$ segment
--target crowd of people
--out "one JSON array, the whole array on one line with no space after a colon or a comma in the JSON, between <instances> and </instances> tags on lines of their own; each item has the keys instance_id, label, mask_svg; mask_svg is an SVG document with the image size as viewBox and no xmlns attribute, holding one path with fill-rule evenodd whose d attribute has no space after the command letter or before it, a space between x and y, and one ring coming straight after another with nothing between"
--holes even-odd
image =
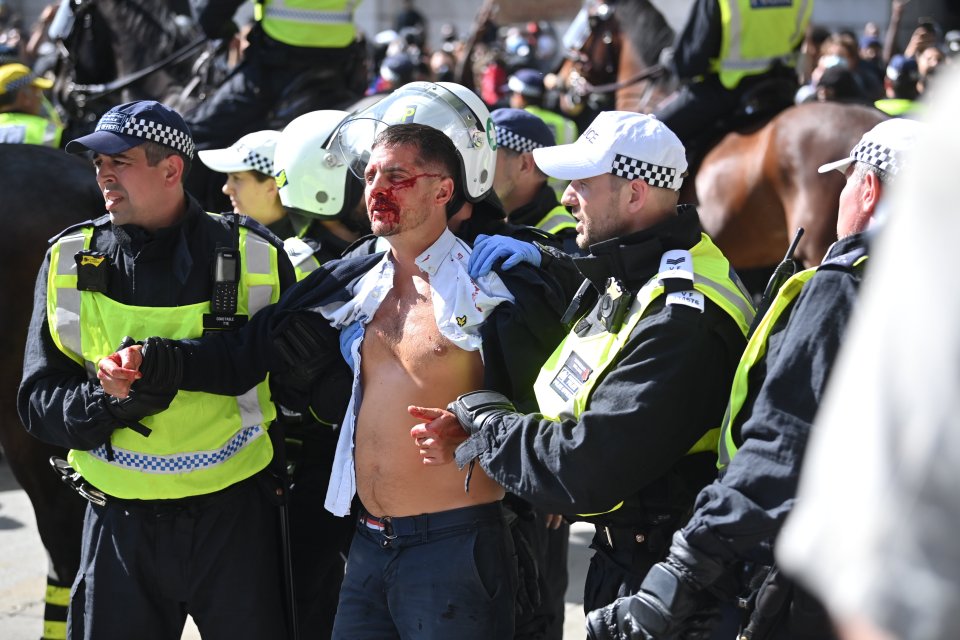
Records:
<instances>
[{"instance_id":1,"label":"crowd of people","mask_svg":"<svg viewBox=\"0 0 960 640\"><path fill-rule=\"evenodd\" d=\"M71 640L122 637L177 639L189 614L205 638L562 639L569 523L587 521L595 530L583 599L590 639L717 638L948 638L957 631L946 611L960 587L942 580L942 598L929 601L932 623L909 627L861 590L856 601L831 584L825 566L805 566L804 526L828 541L837 531L815 527L816 507L802 509L784 551L777 547L802 482L813 497L820 470L803 466L822 400L831 398L831 428L842 429L841 402L827 392L864 280L871 282L870 251L887 217L903 216L888 197L913 170L915 146L932 135L918 105L939 92L960 40L925 18L901 52L895 39L906 1L895 0L885 40L872 22L859 34L811 27L811 3L695 2L688 23L660 60L684 82L654 116L616 110L567 114L543 67L559 42L540 21L507 29L480 20L476 41L484 45L466 84L453 82L466 48L450 28L435 51L426 46L426 18L407 0L390 32L367 42L354 25L350 0L324 3L260 2L229 80L194 111L182 114L152 99L116 104L88 134L68 141L44 92L51 84L11 48L0 66L0 142L45 144L92 159L106 215L68 227L53 239L37 279L17 410L31 435L70 451L58 467L89 503L66 623L50 632ZM798 271L757 300L680 196L706 125L729 114L745 95L765 81L792 83L797 99L864 102L893 115L865 133L848 155L818 168L844 178L834 244L820 266ZM209 1L196 16L210 38L233 38L237 0ZM231 211L215 213L210 185L227 199ZM921 618L925 605L905 596L911 619ZM897 605L893 588L875 596Z\"/></svg>"}]
</instances>

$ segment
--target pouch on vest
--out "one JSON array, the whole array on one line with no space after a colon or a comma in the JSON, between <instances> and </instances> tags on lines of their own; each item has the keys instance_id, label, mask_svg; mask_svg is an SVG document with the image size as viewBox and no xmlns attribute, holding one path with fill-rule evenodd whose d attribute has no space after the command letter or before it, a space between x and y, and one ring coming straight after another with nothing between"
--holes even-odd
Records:
<instances>
[{"instance_id":1,"label":"pouch on vest","mask_svg":"<svg viewBox=\"0 0 960 640\"><path fill-rule=\"evenodd\" d=\"M88 291L106 294L109 280L108 264L106 253L84 249L74 254L77 265L77 289L81 291Z\"/></svg>"}]
</instances>

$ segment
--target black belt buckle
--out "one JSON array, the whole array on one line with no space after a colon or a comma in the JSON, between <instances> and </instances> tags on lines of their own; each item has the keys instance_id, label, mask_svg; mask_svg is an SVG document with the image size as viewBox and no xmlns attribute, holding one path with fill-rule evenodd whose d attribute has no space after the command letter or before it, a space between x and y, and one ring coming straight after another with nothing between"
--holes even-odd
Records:
<instances>
[{"instance_id":1,"label":"black belt buckle","mask_svg":"<svg viewBox=\"0 0 960 640\"><path fill-rule=\"evenodd\" d=\"M106 495L102 492L85 482L79 472L75 471L66 460L52 455L49 462L56 472L61 475L61 480L90 502L99 506L105 506L107 502Z\"/></svg>"}]
</instances>

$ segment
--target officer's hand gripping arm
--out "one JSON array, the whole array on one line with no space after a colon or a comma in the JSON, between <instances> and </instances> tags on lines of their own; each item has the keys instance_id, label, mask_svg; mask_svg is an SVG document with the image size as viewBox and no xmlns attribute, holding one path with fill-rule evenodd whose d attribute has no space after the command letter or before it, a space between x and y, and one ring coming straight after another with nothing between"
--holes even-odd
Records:
<instances>
[{"instance_id":1,"label":"officer's hand gripping arm","mask_svg":"<svg viewBox=\"0 0 960 640\"><path fill-rule=\"evenodd\" d=\"M169 408L178 390L183 370L183 361L182 352L176 342L165 338L151 337L142 343L142 361L140 367L141 378L132 384L128 397L122 399L108 396L104 397L104 408L124 426L132 429L145 436L150 435L150 429L139 422L144 418L159 413ZM118 350L131 346L135 344L131 338L124 338Z\"/></svg>"},{"instance_id":2,"label":"officer's hand gripping arm","mask_svg":"<svg viewBox=\"0 0 960 640\"><path fill-rule=\"evenodd\" d=\"M685 638L708 638L712 630L709 624L690 625L692 617L701 618L716 606L716 600L704 590L717 579L723 571L723 566L688 545L680 531L674 534L669 556L666 560L653 566L645 578L637 594L619 599L612 604L587 614L588 637L592 640L650 640L676 637L682 630Z\"/></svg>"},{"instance_id":3,"label":"officer's hand gripping arm","mask_svg":"<svg viewBox=\"0 0 960 640\"><path fill-rule=\"evenodd\" d=\"M488 274L499 260L503 259L502 270L508 270L522 262L526 262L538 267L542 264L540 252L536 245L509 237L500 235L488 236L480 233L475 241L468 265L468 272L471 278L477 279Z\"/></svg>"}]
</instances>

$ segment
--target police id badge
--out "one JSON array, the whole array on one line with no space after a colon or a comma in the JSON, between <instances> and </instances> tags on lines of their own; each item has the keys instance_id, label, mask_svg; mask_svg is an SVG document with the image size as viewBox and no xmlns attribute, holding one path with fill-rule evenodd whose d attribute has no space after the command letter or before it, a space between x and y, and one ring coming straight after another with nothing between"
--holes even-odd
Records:
<instances>
[{"instance_id":1,"label":"police id badge","mask_svg":"<svg viewBox=\"0 0 960 640\"><path fill-rule=\"evenodd\" d=\"M588 381L593 370L576 352L571 351L561 368L551 382L550 386L565 402L576 396L584 384Z\"/></svg>"}]
</instances>

